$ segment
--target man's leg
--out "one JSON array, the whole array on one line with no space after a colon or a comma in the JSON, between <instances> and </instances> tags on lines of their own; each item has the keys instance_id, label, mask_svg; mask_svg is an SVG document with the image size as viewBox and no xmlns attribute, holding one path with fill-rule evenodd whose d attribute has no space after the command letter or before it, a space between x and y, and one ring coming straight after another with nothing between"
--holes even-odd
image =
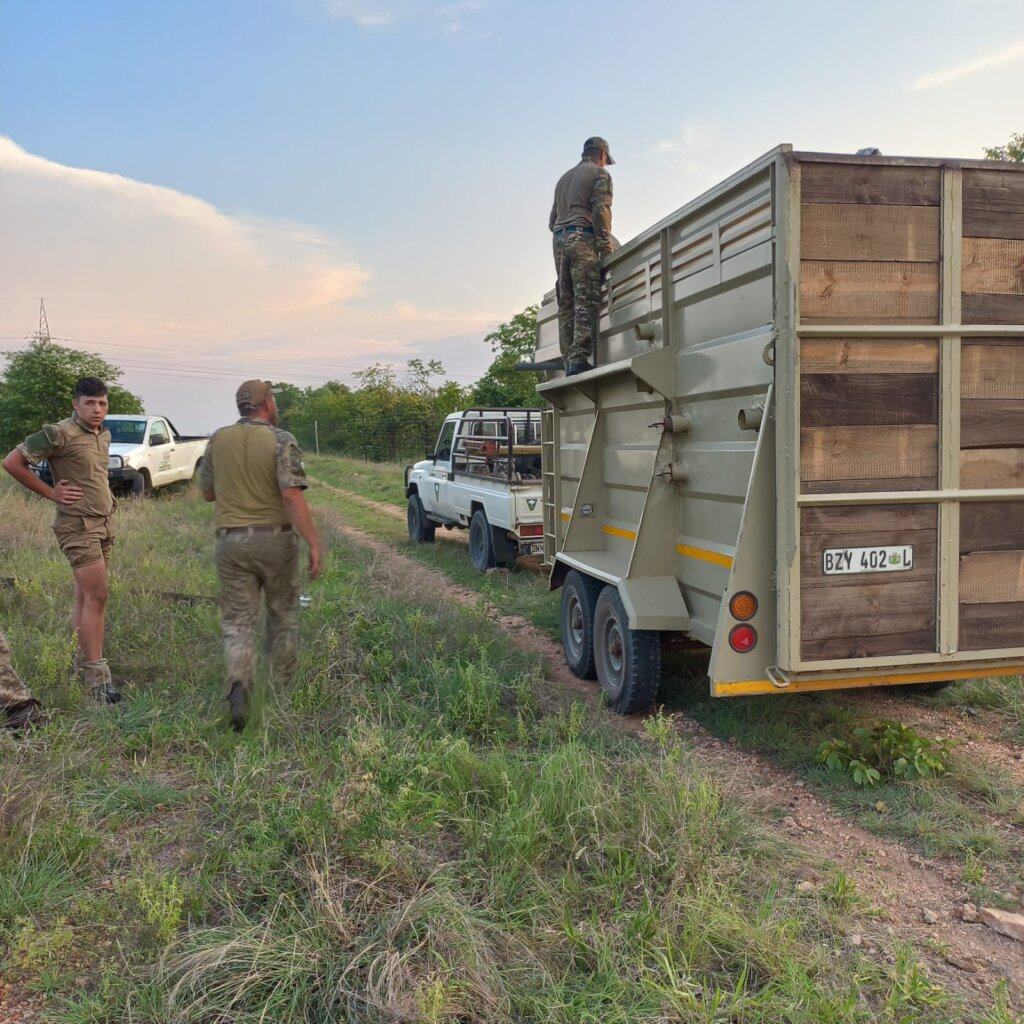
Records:
<instances>
[{"instance_id":1,"label":"man's leg","mask_svg":"<svg viewBox=\"0 0 1024 1024\"><path fill-rule=\"evenodd\" d=\"M11 651L2 632L0 632L0 710L5 711L5 720L0 720L0 727L19 732L27 728L45 723L46 718L39 702L33 698L31 693L14 668Z\"/></svg>"},{"instance_id":2,"label":"man's leg","mask_svg":"<svg viewBox=\"0 0 1024 1024\"><path fill-rule=\"evenodd\" d=\"M573 285L574 313L573 337L569 354L571 362L585 362L590 359L599 316L600 300L600 256L590 236L578 235L572 246L571 271Z\"/></svg>"},{"instance_id":3,"label":"man's leg","mask_svg":"<svg viewBox=\"0 0 1024 1024\"><path fill-rule=\"evenodd\" d=\"M569 261L566 254L566 246L561 238L556 238L553 245L556 273L556 296L558 308L559 342L563 361L567 364L573 336L573 288Z\"/></svg>"},{"instance_id":4,"label":"man's leg","mask_svg":"<svg viewBox=\"0 0 1024 1024\"><path fill-rule=\"evenodd\" d=\"M215 559L220 585L220 609L222 634L226 665L226 697L231 705L232 723L237 730L243 727L255 670L255 633L258 615L260 582L252 564L251 545L255 538L242 535L229 535L218 539Z\"/></svg>"},{"instance_id":5,"label":"man's leg","mask_svg":"<svg viewBox=\"0 0 1024 1024\"><path fill-rule=\"evenodd\" d=\"M76 590L82 594L78 638L82 680L92 694L108 703L117 703L121 698L121 694L113 685L109 668L103 656L106 611L108 595L108 574L106 561L102 557L97 561L74 568Z\"/></svg>"},{"instance_id":6,"label":"man's leg","mask_svg":"<svg viewBox=\"0 0 1024 1024\"><path fill-rule=\"evenodd\" d=\"M297 669L298 647L298 626L300 577L299 560L299 538L292 531L267 536L263 566L264 592L266 608L266 649L270 661L272 677L276 685L286 685L291 682Z\"/></svg>"}]
</instances>

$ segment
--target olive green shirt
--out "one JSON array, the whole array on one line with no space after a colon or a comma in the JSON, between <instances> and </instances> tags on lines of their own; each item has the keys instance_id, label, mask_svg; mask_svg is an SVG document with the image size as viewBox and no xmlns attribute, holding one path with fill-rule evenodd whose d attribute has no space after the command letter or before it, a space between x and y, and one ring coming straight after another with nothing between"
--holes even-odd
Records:
<instances>
[{"instance_id":1,"label":"olive green shirt","mask_svg":"<svg viewBox=\"0 0 1024 1024\"><path fill-rule=\"evenodd\" d=\"M200 488L205 491L213 491L215 496L215 528L263 525L285 525L290 522L281 495L282 490L289 488L306 488L308 484L300 449L293 435L256 417L244 417L235 423L219 429L212 436L200 467Z\"/></svg>"},{"instance_id":2,"label":"olive green shirt","mask_svg":"<svg viewBox=\"0 0 1024 1024\"><path fill-rule=\"evenodd\" d=\"M611 252L615 247L611 234L612 181L609 173L588 159L584 159L560 177L556 185L554 199L549 219L549 230L555 231L571 226L593 228L596 246L600 253Z\"/></svg>"},{"instance_id":3,"label":"olive green shirt","mask_svg":"<svg viewBox=\"0 0 1024 1024\"><path fill-rule=\"evenodd\" d=\"M49 463L54 484L63 479L83 489L83 497L73 504L58 507L58 515L69 514L106 517L111 515L115 505L108 478L109 450L111 435L105 428L95 432L74 415L55 424L44 425L41 430L25 439L18 448L28 461L35 465L46 459Z\"/></svg>"}]
</instances>

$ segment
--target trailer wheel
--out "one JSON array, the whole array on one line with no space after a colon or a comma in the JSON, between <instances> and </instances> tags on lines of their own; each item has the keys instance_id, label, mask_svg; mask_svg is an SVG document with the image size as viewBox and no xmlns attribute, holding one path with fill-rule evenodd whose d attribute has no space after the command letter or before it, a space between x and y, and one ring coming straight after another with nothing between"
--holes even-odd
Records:
<instances>
[{"instance_id":1,"label":"trailer wheel","mask_svg":"<svg viewBox=\"0 0 1024 1024\"><path fill-rule=\"evenodd\" d=\"M432 543L435 538L435 526L427 518L419 495L414 493L409 498L407 508L407 525L410 539L417 543Z\"/></svg>"},{"instance_id":2,"label":"trailer wheel","mask_svg":"<svg viewBox=\"0 0 1024 1024\"><path fill-rule=\"evenodd\" d=\"M603 587L602 583L575 570L569 570L562 587L561 610L561 626L563 650L568 667L578 678L590 680L597 676L594 647L594 619L597 601Z\"/></svg>"},{"instance_id":3,"label":"trailer wheel","mask_svg":"<svg viewBox=\"0 0 1024 1024\"><path fill-rule=\"evenodd\" d=\"M494 546L491 527L483 510L478 508L471 518L469 533L469 546L472 563L478 571L484 572L495 567L498 563Z\"/></svg>"},{"instance_id":4,"label":"trailer wheel","mask_svg":"<svg viewBox=\"0 0 1024 1024\"><path fill-rule=\"evenodd\" d=\"M658 631L630 629L623 604L616 588L608 584L601 592L596 605L594 624L594 646L597 676L608 705L619 714L633 714L646 711L653 705L657 692L661 674L661 635Z\"/></svg>"}]
</instances>

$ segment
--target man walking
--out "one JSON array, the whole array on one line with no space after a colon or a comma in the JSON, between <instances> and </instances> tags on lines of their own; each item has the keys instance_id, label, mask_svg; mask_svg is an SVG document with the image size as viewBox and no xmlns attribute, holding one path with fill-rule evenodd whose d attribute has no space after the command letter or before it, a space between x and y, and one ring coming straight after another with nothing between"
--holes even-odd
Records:
<instances>
[{"instance_id":1,"label":"man walking","mask_svg":"<svg viewBox=\"0 0 1024 1024\"><path fill-rule=\"evenodd\" d=\"M0 729L6 729L16 734L46 723L46 716L39 701L34 698L14 669L12 655L4 634L0 631L0 708L4 713L4 718L0 722Z\"/></svg>"},{"instance_id":2,"label":"man walking","mask_svg":"<svg viewBox=\"0 0 1024 1024\"><path fill-rule=\"evenodd\" d=\"M108 564L114 541L111 519L115 506L108 482L110 433L102 425L108 410L108 389L97 377L82 377L75 385L72 416L55 424L47 424L11 452L4 460L3 468L23 486L58 505L53 528L58 544L72 567L74 578L73 626L77 639L76 665L86 686L100 700L113 705L122 697L112 683L110 671L103 654L108 586ZM47 459L54 483L52 487L37 477L29 467Z\"/></svg>"},{"instance_id":3,"label":"man walking","mask_svg":"<svg viewBox=\"0 0 1024 1024\"><path fill-rule=\"evenodd\" d=\"M607 141L599 137L591 137L585 141L581 161L558 180L548 226L553 233L553 246L557 277L556 290L559 313L559 341L568 377L592 368L590 361L599 318L601 283L601 258L616 248L611 232L612 179L605 168L613 163Z\"/></svg>"},{"instance_id":4,"label":"man walking","mask_svg":"<svg viewBox=\"0 0 1024 1024\"><path fill-rule=\"evenodd\" d=\"M320 573L322 553L319 538L303 493L308 484L300 450L292 434L278 428L276 401L269 381L249 380L238 388L235 399L241 419L214 432L200 468L200 488L205 501L215 502L216 564L221 587L220 608L227 677L227 696L233 728L238 732L245 726L255 667L255 637L261 591L266 604L266 648L275 682L290 682L297 666L299 588L298 531L309 545L309 574L314 580Z\"/></svg>"}]
</instances>

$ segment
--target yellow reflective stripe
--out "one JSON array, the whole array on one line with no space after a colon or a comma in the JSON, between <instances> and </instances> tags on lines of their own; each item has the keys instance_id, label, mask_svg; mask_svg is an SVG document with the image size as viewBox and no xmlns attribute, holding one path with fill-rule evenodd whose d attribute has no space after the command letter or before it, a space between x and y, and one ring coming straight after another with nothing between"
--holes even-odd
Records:
<instances>
[{"instance_id":1,"label":"yellow reflective stripe","mask_svg":"<svg viewBox=\"0 0 1024 1024\"><path fill-rule=\"evenodd\" d=\"M602 527L602 531L606 534L629 540L635 540L637 536L636 532L629 530L616 527L606 523Z\"/></svg>"},{"instance_id":2,"label":"yellow reflective stripe","mask_svg":"<svg viewBox=\"0 0 1024 1024\"><path fill-rule=\"evenodd\" d=\"M561 517L563 521L568 522L571 517L570 513L565 512L561 512Z\"/></svg>"},{"instance_id":3,"label":"yellow reflective stripe","mask_svg":"<svg viewBox=\"0 0 1024 1024\"><path fill-rule=\"evenodd\" d=\"M676 549L677 553L683 556L707 562L729 568L733 565L734 557L715 551L682 544L677 544Z\"/></svg>"},{"instance_id":4,"label":"yellow reflective stripe","mask_svg":"<svg viewBox=\"0 0 1024 1024\"><path fill-rule=\"evenodd\" d=\"M871 676L860 676L830 679L795 679L786 687L777 687L769 679L713 683L714 696L744 696L770 693L781 694L788 692L811 692L838 689L948 681L1020 674L1024 671L1024 664L976 669L950 667L944 670L907 674L890 674Z\"/></svg>"}]
</instances>

